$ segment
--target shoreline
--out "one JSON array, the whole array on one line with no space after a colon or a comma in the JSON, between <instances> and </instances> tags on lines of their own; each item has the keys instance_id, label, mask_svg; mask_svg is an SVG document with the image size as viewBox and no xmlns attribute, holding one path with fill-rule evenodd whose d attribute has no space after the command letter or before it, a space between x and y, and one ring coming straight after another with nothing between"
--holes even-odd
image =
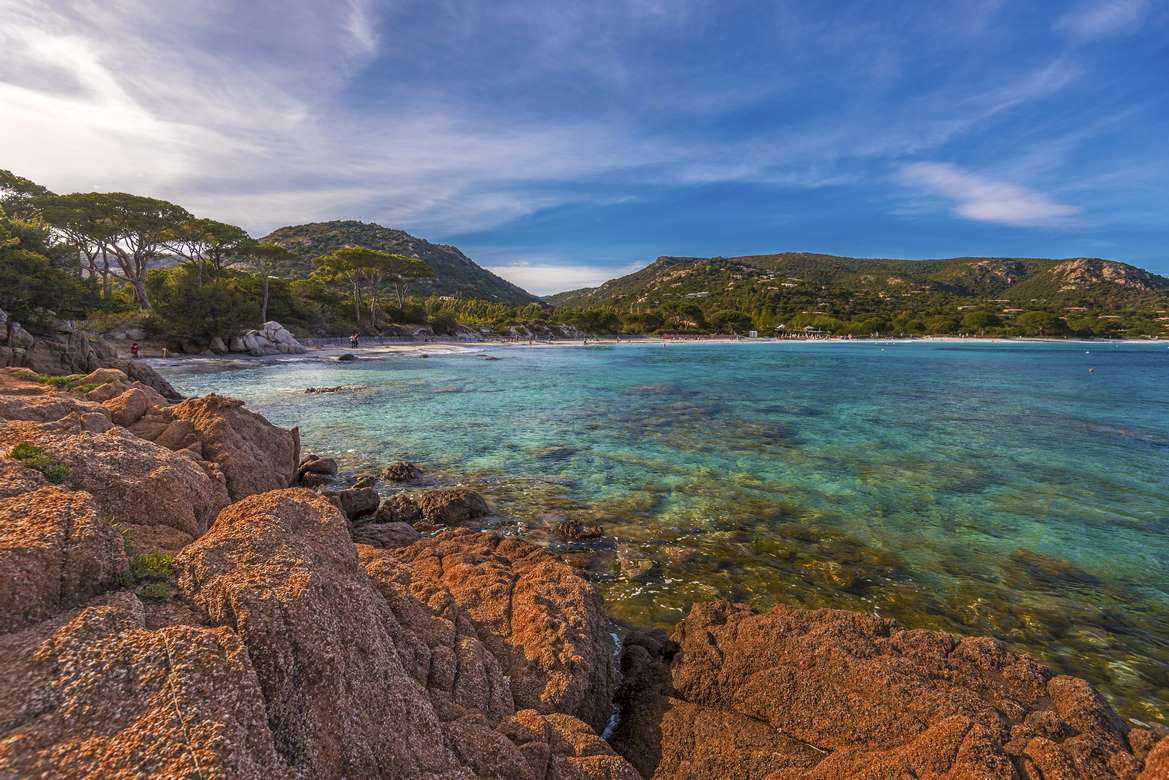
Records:
<instances>
[{"instance_id":1,"label":"shoreline","mask_svg":"<svg viewBox=\"0 0 1169 780\"><path fill-rule=\"evenodd\" d=\"M869 338L859 339L837 338L809 339L745 338L721 337L686 339L671 339L656 337L609 338L536 341L530 343L498 340L471 342L450 340L419 343L376 344L354 348L346 346L307 347L307 352L296 354L278 353L256 356L245 353L190 355L181 353L145 354L141 359L154 367L160 366L204 363L208 365L245 367L313 362L336 362L344 354L354 355L358 361L395 357L441 356L499 350L644 346L658 345L667 346L730 345L867 344L878 346L892 346L920 344L1027 345L1109 345L1124 346L1145 345L1169 347L1169 342L1160 340L1134 339L1118 340L935 336L916 338Z\"/></svg>"}]
</instances>

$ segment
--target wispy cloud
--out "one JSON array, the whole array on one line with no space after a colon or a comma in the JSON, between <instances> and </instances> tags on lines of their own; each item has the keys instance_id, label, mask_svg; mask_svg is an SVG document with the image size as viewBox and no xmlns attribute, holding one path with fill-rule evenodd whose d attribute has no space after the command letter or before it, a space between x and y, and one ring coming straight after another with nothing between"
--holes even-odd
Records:
<instances>
[{"instance_id":1,"label":"wispy cloud","mask_svg":"<svg viewBox=\"0 0 1169 780\"><path fill-rule=\"evenodd\" d=\"M901 178L906 183L952 201L957 214L972 220L1015 226L1038 226L1060 224L1079 213L1078 207L1057 202L1048 196L1020 185L975 174L946 163L923 162L909 165L902 169Z\"/></svg>"},{"instance_id":2,"label":"wispy cloud","mask_svg":"<svg viewBox=\"0 0 1169 780\"><path fill-rule=\"evenodd\" d=\"M1090 0L1058 18L1055 24L1055 30L1075 41L1082 42L1128 35L1136 32L1140 29L1151 9L1151 0Z\"/></svg>"}]
</instances>

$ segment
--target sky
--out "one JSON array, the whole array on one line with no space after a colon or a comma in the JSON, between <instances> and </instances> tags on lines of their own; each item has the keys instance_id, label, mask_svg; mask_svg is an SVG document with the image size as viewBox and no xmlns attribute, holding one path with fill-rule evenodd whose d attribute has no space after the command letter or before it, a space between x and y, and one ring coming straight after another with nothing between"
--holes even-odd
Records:
<instances>
[{"instance_id":1,"label":"sky","mask_svg":"<svg viewBox=\"0 0 1169 780\"><path fill-rule=\"evenodd\" d=\"M258 236L282 225L341 218L368 220L459 247L482 265L538 294L594 285L666 255L727 256L796 250L869 257L931 258L957 256L1108 257L1169 275L1169 0L827 2L468 0L147 1L0 0L0 166L59 191L126 191L174 200L199 215L239 224Z\"/></svg>"}]
</instances>

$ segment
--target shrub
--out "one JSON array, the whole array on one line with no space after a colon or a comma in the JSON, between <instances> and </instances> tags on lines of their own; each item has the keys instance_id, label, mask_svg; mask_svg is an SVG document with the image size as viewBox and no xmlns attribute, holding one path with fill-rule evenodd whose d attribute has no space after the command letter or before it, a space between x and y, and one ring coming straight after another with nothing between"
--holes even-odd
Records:
<instances>
[{"instance_id":1,"label":"shrub","mask_svg":"<svg viewBox=\"0 0 1169 780\"><path fill-rule=\"evenodd\" d=\"M60 376L37 374L36 381L49 386L57 388L65 388L83 378L83 374L75 374Z\"/></svg>"},{"instance_id":2,"label":"shrub","mask_svg":"<svg viewBox=\"0 0 1169 780\"><path fill-rule=\"evenodd\" d=\"M121 574L121 581L124 587L132 587L137 595L143 598L153 600L165 600L171 597L172 589L169 581L173 574L174 556L166 553L134 554L130 560L130 566ZM127 548L129 551L129 544L127 540Z\"/></svg>"},{"instance_id":3,"label":"shrub","mask_svg":"<svg viewBox=\"0 0 1169 780\"><path fill-rule=\"evenodd\" d=\"M126 573L129 582L138 583L147 580L166 580L173 574L174 556L169 554L161 553L135 554L131 559L129 568Z\"/></svg>"},{"instance_id":4,"label":"shrub","mask_svg":"<svg viewBox=\"0 0 1169 780\"><path fill-rule=\"evenodd\" d=\"M29 442L21 442L11 449L10 456L27 467L41 472L50 483L60 484L69 476L69 470L67 466L53 459L40 447Z\"/></svg>"},{"instance_id":5,"label":"shrub","mask_svg":"<svg viewBox=\"0 0 1169 780\"><path fill-rule=\"evenodd\" d=\"M142 585L134 591L139 597L151 600L168 600L173 592L168 582L162 581L154 581Z\"/></svg>"}]
</instances>

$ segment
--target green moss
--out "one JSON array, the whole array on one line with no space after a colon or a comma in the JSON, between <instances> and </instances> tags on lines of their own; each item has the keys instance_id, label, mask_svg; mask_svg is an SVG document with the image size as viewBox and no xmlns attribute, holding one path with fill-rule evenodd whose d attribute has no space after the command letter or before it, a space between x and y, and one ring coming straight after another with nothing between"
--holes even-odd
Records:
<instances>
[{"instance_id":1,"label":"green moss","mask_svg":"<svg viewBox=\"0 0 1169 780\"><path fill-rule=\"evenodd\" d=\"M70 388L75 392L84 395L101 386L101 383L86 383Z\"/></svg>"},{"instance_id":2,"label":"green moss","mask_svg":"<svg viewBox=\"0 0 1169 780\"><path fill-rule=\"evenodd\" d=\"M10 456L27 467L41 472L50 483L60 484L69 476L69 469L66 465L54 460L40 447L29 442L21 442L12 448Z\"/></svg>"},{"instance_id":3,"label":"green moss","mask_svg":"<svg viewBox=\"0 0 1169 780\"><path fill-rule=\"evenodd\" d=\"M165 580L173 575L174 555L159 553L133 555L127 574L134 583L141 582L145 580Z\"/></svg>"},{"instance_id":4,"label":"green moss","mask_svg":"<svg viewBox=\"0 0 1169 780\"><path fill-rule=\"evenodd\" d=\"M153 581L140 586L134 591L138 596L145 599L154 600L166 600L170 598L172 594L172 589L169 583L165 581Z\"/></svg>"},{"instance_id":5,"label":"green moss","mask_svg":"<svg viewBox=\"0 0 1169 780\"><path fill-rule=\"evenodd\" d=\"M58 388L65 388L82 379L86 375L78 374L59 376L36 374L36 381L46 385Z\"/></svg>"}]
</instances>

